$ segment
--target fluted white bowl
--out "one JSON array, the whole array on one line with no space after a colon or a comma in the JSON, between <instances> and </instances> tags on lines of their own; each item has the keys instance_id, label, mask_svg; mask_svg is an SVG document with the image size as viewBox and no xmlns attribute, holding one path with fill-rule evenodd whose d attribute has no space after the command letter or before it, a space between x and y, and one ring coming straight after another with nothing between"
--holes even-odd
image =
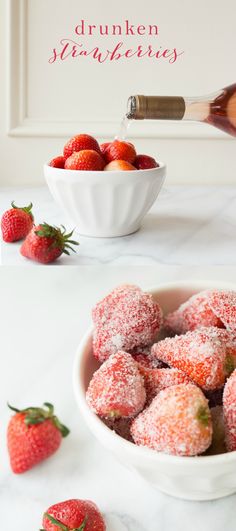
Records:
<instances>
[{"instance_id":1,"label":"fluted white bowl","mask_svg":"<svg viewBox=\"0 0 236 531\"><path fill-rule=\"evenodd\" d=\"M49 188L54 199L64 210L76 226L81 235L96 237L114 237L127 235L139 230L143 218L155 201L161 189L165 178L166 166L161 162L159 167L147 170L127 171L88 171L66 170L56 168L44 164L44 175Z\"/></svg>"},{"instance_id":2,"label":"fluted white bowl","mask_svg":"<svg viewBox=\"0 0 236 531\"><path fill-rule=\"evenodd\" d=\"M90 409L86 401L85 393L92 376L98 365L92 354L92 329L85 334L78 348L73 369L73 383L76 400L83 416L94 436L126 466L145 478L152 486L167 494L180 498L191 500L210 500L224 497L236 492L236 451L219 455L191 457L180 457L157 452L151 449L138 446L124 439L108 428ZM188 282L169 284L150 290L154 297L160 303L164 313L175 310L181 303L185 301L193 294L205 289L217 288L222 289L236 289L236 285L222 284Z\"/></svg>"}]
</instances>

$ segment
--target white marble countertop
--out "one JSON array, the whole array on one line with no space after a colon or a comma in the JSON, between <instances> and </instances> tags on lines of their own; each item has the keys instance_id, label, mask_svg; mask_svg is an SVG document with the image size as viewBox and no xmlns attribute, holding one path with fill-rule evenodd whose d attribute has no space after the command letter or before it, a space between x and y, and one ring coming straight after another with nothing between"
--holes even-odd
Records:
<instances>
[{"instance_id":1,"label":"white marble countertop","mask_svg":"<svg viewBox=\"0 0 236 531\"><path fill-rule=\"evenodd\" d=\"M69 276L66 268L1 268L0 283L1 302L0 311L1 332L0 337L1 362L0 381L1 420L0 425L0 469L1 528L5 531L35 531L40 528L42 512L51 504L72 497L90 498L96 502L106 516L109 531L191 531L211 531L235 531L235 511L236 495L221 500L209 502L189 502L172 498L152 489L149 485L115 460L92 436L85 425L76 406L72 389L72 365L77 345L90 322L90 310L95 302L114 286L124 282L134 282L145 288L169 281L193 279L203 279L236 281L235 268L183 268L161 266L105 268L101 267L71 268ZM54 456L25 474L17 476L10 471L6 447L6 427L11 414L6 405L7 401L17 407L41 404L46 400L53 403L61 420L70 427L71 433Z\"/></svg>"},{"instance_id":2,"label":"white marble countertop","mask_svg":"<svg viewBox=\"0 0 236 531\"><path fill-rule=\"evenodd\" d=\"M160 263L164 264L199 265L236 264L236 248L235 244L236 224L236 187L225 186L215 187L170 186L164 187L151 210L144 219L141 230L132 235L121 238L103 239L86 238L76 234L81 244L77 254L70 257L63 256L58 263L66 265L96 265L101 264L124 265L140 265ZM16 204L23 205L33 201L35 217L38 221L46 221L52 224L64 224L68 229L73 228L70 222L55 204L47 188L40 188L22 189L10 188L0 189L0 215L9 207L11 201L15 200ZM2 243L2 265L23 265L32 266L33 262L24 259L18 252L19 244L6 244Z\"/></svg>"}]
</instances>

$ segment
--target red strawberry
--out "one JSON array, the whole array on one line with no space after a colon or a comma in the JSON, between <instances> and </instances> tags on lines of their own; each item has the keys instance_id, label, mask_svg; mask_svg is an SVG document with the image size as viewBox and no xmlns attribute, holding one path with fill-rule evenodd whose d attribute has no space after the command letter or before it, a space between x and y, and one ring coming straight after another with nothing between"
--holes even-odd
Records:
<instances>
[{"instance_id":1,"label":"red strawberry","mask_svg":"<svg viewBox=\"0 0 236 531\"><path fill-rule=\"evenodd\" d=\"M100 150L102 154L103 156L105 152L108 147L109 145L110 147L111 142L108 142L100 144Z\"/></svg>"},{"instance_id":2,"label":"red strawberry","mask_svg":"<svg viewBox=\"0 0 236 531\"><path fill-rule=\"evenodd\" d=\"M127 142L118 140L114 140L107 148L104 155L107 163L108 163L115 160L124 160L132 164L133 164L136 157L136 151L133 145Z\"/></svg>"},{"instance_id":3,"label":"red strawberry","mask_svg":"<svg viewBox=\"0 0 236 531\"><path fill-rule=\"evenodd\" d=\"M80 245L75 241L70 239L73 233L73 231L66 235L66 229L62 226L63 231L60 228L48 225L46 222L33 228L24 241L20 249L21 254L25 257L39 262L45 264L55 261L63 253L69 255L69 250L75 251L70 245Z\"/></svg>"},{"instance_id":4,"label":"red strawberry","mask_svg":"<svg viewBox=\"0 0 236 531\"><path fill-rule=\"evenodd\" d=\"M137 346L143 346L151 344L159 331L162 323L162 311L158 303L153 299L152 295L144 292L138 287L134 285L119 286L110 293L94 307L92 314L95 325L93 337L93 349L95 357L101 362L105 361L112 354L120 350L124 350L128 351Z\"/></svg>"},{"instance_id":5,"label":"red strawberry","mask_svg":"<svg viewBox=\"0 0 236 531\"><path fill-rule=\"evenodd\" d=\"M14 473L19 474L24 472L30 469L37 464L52 455L59 447L61 443L62 437L66 437L70 432L58 419L54 414L54 408L50 403L44 403L45 408L41 408L31 407L21 410L9 406L15 413L9 422L7 434L7 441L11 467Z\"/></svg>"},{"instance_id":6,"label":"red strawberry","mask_svg":"<svg viewBox=\"0 0 236 531\"><path fill-rule=\"evenodd\" d=\"M220 328L224 328L224 325L211 309L209 303L210 291L203 291L192 296L187 301L180 305L178 309L165 317L164 326L168 332L176 334L182 334L193 330L202 326L215 326Z\"/></svg>"},{"instance_id":7,"label":"red strawberry","mask_svg":"<svg viewBox=\"0 0 236 531\"><path fill-rule=\"evenodd\" d=\"M209 304L211 308L214 313L222 322L227 329L232 332L236 333L236 291L224 291L216 290L209 293Z\"/></svg>"},{"instance_id":8,"label":"red strawberry","mask_svg":"<svg viewBox=\"0 0 236 531\"><path fill-rule=\"evenodd\" d=\"M87 134L81 134L75 136L68 140L64 147L64 152L63 152L65 159L66 159L72 155L72 153L76 152L80 152L82 150L93 150L99 153L100 155L100 148L98 143L95 138Z\"/></svg>"},{"instance_id":9,"label":"red strawberry","mask_svg":"<svg viewBox=\"0 0 236 531\"><path fill-rule=\"evenodd\" d=\"M86 395L87 402L92 410L97 414L103 417L112 418L127 417L131 417L139 413L144 407L146 396L144 385L143 378L139 372L137 365L130 354L123 351L119 351L113 355L94 373L89 385Z\"/></svg>"},{"instance_id":10,"label":"red strawberry","mask_svg":"<svg viewBox=\"0 0 236 531\"><path fill-rule=\"evenodd\" d=\"M65 161L66 160L65 157L61 156L57 156L50 161L49 166L51 166L57 168L64 169Z\"/></svg>"},{"instance_id":11,"label":"red strawberry","mask_svg":"<svg viewBox=\"0 0 236 531\"><path fill-rule=\"evenodd\" d=\"M104 167L104 171L133 171L137 169L133 166L133 165L128 162L124 160L115 160L111 162Z\"/></svg>"},{"instance_id":12,"label":"red strawberry","mask_svg":"<svg viewBox=\"0 0 236 531\"><path fill-rule=\"evenodd\" d=\"M12 208L8 210L3 214L1 222L2 235L5 242L12 242L20 240L26 237L29 232L32 228L34 219L31 211L32 207L32 203L26 207L18 207L12 202L11 204Z\"/></svg>"},{"instance_id":13,"label":"red strawberry","mask_svg":"<svg viewBox=\"0 0 236 531\"><path fill-rule=\"evenodd\" d=\"M213 327L203 327L181 336L176 336L173 338L167 338L153 345L152 350L152 354L166 363L185 372L191 380L207 391L221 388L224 384L226 378L232 371L235 365L235 351L232 346L228 350L228 345L232 341L227 331Z\"/></svg>"},{"instance_id":14,"label":"red strawberry","mask_svg":"<svg viewBox=\"0 0 236 531\"><path fill-rule=\"evenodd\" d=\"M190 383L190 380L184 372L178 369L172 368L165 368L149 369L138 363L139 370L144 378L145 388L146 389L147 401L150 404L154 397L162 390L168 387L184 383Z\"/></svg>"},{"instance_id":15,"label":"red strawberry","mask_svg":"<svg viewBox=\"0 0 236 531\"><path fill-rule=\"evenodd\" d=\"M141 155L137 155L134 161L134 165L138 170L142 170L154 168L159 167L159 165L154 158L147 155L139 154Z\"/></svg>"},{"instance_id":16,"label":"red strawberry","mask_svg":"<svg viewBox=\"0 0 236 531\"><path fill-rule=\"evenodd\" d=\"M44 513L43 520L43 531L86 531L106 531L106 524L97 506L92 501L86 500L73 499L58 503L52 506Z\"/></svg>"},{"instance_id":17,"label":"red strawberry","mask_svg":"<svg viewBox=\"0 0 236 531\"><path fill-rule=\"evenodd\" d=\"M226 445L228 451L236 451L236 370L234 370L230 377L227 381L224 389L223 398L223 409L225 425L226 437Z\"/></svg>"},{"instance_id":18,"label":"red strawberry","mask_svg":"<svg viewBox=\"0 0 236 531\"><path fill-rule=\"evenodd\" d=\"M74 153L65 161L65 169L70 170L96 171L100 171L104 169L105 162L100 154L93 150L83 150Z\"/></svg>"},{"instance_id":19,"label":"red strawberry","mask_svg":"<svg viewBox=\"0 0 236 531\"><path fill-rule=\"evenodd\" d=\"M190 383L177 385L162 390L154 399L148 409L144 410L133 422L131 426L131 434L136 444L149 447L157 451L175 455L186 456L194 456L202 453L210 446L212 438L212 427L211 416L207 400L201 390L196 386Z\"/></svg>"}]
</instances>

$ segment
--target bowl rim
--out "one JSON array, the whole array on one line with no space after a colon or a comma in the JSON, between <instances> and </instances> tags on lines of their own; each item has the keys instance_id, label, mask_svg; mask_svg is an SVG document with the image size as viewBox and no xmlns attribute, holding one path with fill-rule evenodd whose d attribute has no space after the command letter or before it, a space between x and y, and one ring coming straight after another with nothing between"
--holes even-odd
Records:
<instances>
[{"instance_id":1,"label":"bowl rim","mask_svg":"<svg viewBox=\"0 0 236 531\"><path fill-rule=\"evenodd\" d=\"M89 175L104 175L102 174L109 175L113 175L117 176L118 175L129 174L134 175L141 174L141 172L149 173L149 174L157 172L159 172L166 169L166 163L162 162L163 161L158 161L159 166L154 168L139 170L138 169L125 171L121 171L117 170L117 171L91 170L71 170L63 168L56 168L52 166L47 162L43 165L45 171L50 171L50 173L56 173L60 172L61 175L68 173L75 176L76 175L88 174Z\"/></svg>"},{"instance_id":2,"label":"bowl rim","mask_svg":"<svg viewBox=\"0 0 236 531\"><path fill-rule=\"evenodd\" d=\"M123 446L126 453L131 453L134 457L147 459L152 461L178 465L189 465L193 466L212 465L228 463L236 459L236 451L226 452L222 454L212 455L206 456L202 455L198 456L177 456L156 451L152 449L143 446L139 446L123 438L107 427L93 411L89 407L85 397L85 393L81 384L82 370L84 356L84 352L92 338L93 326L91 325L84 334L77 348L74 360L73 369L73 389L75 397L81 413L85 420L89 418L89 426L93 425L96 432L103 433L105 438L111 441L111 451L115 445L121 448ZM200 292L206 289L227 289L236 290L236 283L208 280L203 280L190 281L180 281L161 283L149 288L145 288L145 292L155 294L176 289L186 289L191 288L194 290L200 288Z\"/></svg>"}]
</instances>

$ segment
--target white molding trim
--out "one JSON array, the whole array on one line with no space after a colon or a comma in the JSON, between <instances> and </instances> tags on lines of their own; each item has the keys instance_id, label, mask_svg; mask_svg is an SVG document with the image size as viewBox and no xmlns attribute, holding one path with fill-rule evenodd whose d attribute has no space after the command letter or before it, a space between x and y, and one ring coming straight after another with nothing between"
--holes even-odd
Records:
<instances>
[{"instance_id":1,"label":"white molding trim","mask_svg":"<svg viewBox=\"0 0 236 531\"><path fill-rule=\"evenodd\" d=\"M99 138L104 138L113 137L120 125L115 122L79 122L55 121L51 122L34 120L27 117L27 35L28 13L28 0L6 0L8 5L7 16L8 31L7 62L7 132L9 136L18 137L68 137L73 135L77 131L81 130L92 134ZM162 122L162 123L143 121L145 122L137 122L130 126L130 138L185 139L215 139L226 140L232 138L231 137L216 129L207 125L198 123L184 122L179 123L173 122Z\"/></svg>"}]
</instances>

